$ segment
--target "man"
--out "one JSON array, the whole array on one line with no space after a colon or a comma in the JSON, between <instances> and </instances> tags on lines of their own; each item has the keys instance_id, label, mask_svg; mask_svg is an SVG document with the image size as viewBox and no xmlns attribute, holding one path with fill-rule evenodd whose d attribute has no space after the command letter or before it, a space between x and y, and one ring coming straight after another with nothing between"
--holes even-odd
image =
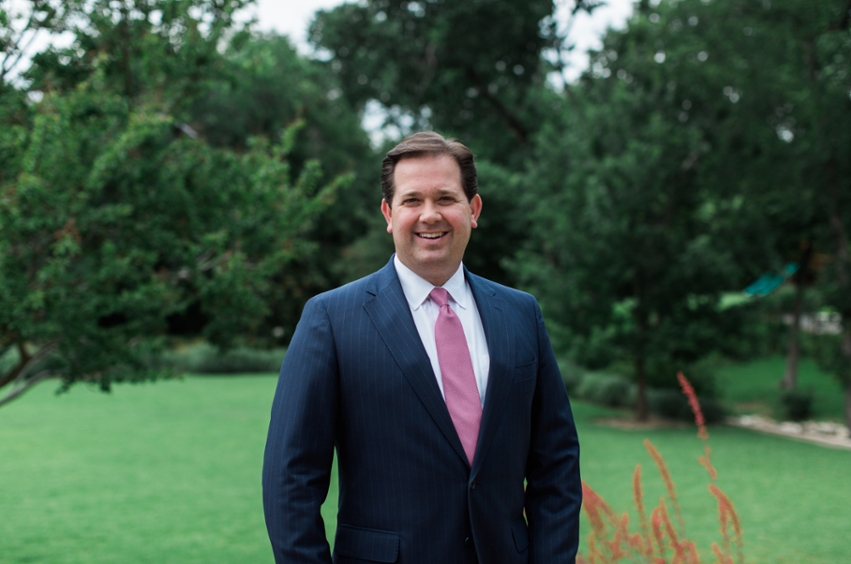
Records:
<instances>
[{"instance_id":1,"label":"man","mask_svg":"<svg viewBox=\"0 0 851 564\"><path fill-rule=\"evenodd\" d=\"M464 252L482 209L472 152L459 142L429 132L413 134L388 153L382 165L383 212L397 252L390 262L376 273L308 301L283 363L274 402L265 456L263 479L266 522L277 563L330 563L396 562L407 564L482 564L571 563L575 561L581 493L577 437L569 404L536 300L531 296L470 274L461 264ZM332 558L319 510L327 494L335 447L339 474L338 525Z\"/></svg>"}]
</instances>

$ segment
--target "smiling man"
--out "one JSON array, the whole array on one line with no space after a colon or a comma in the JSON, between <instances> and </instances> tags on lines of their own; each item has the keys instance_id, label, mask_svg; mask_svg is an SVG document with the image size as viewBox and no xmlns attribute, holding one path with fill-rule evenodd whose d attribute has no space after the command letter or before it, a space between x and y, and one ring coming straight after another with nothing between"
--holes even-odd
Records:
<instances>
[{"instance_id":1,"label":"smiling man","mask_svg":"<svg viewBox=\"0 0 851 564\"><path fill-rule=\"evenodd\" d=\"M578 442L570 406L535 298L473 275L462 264L464 253L482 210L473 155L466 146L430 131L409 136L386 155L382 165L382 211L397 252L385 267L371 275L308 301L283 363L272 410L263 474L265 518L277 563L336 563L485 564L574 563L577 546L581 490ZM339 502L333 556L327 541L320 508L327 494L335 449L338 463Z\"/></svg>"}]
</instances>

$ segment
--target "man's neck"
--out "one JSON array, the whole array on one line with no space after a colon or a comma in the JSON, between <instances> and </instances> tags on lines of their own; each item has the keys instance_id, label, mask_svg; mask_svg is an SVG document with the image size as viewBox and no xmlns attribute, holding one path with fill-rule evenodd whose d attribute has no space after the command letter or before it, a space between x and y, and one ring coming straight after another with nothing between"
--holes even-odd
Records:
<instances>
[{"instance_id":1,"label":"man's neck","mask_svg":"<svg viewBox=\"0 0 851 564\"><path fill-rule=\"evenodd\" d=\"M400 259L397 253L394 258L394 262L398 265L402 265L415 275L421 278L436 287L442 287L461 267L463 263L459 263L450 269L442 268L435 271L428 269L424 269L418 265L415 269L410 265L406 264Z\"/></svg>"}]
</instances>

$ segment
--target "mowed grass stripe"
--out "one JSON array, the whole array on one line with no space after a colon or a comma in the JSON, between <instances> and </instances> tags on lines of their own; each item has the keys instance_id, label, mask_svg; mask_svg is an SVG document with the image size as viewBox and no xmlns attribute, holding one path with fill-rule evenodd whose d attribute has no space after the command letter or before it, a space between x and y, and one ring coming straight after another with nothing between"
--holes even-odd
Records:
<instances>
[{"instance_id":1,"label":"mowed grass stripe","mask_svg":"<svg viewBox=\"0 0 851 564\"><path fill-rule=\"evenodd\" d=\"M0 561L7 563L218 563L273 562L262 516L260 475L268 416L275 384L275 376L242 376L234 377L191 377L178 381L118 387L108 396L81 386L62 396L54 396L55 383L46 383L0 412ZM747 558L753 562L830 564L845 561L847 525L851 520L851 489L846 486L851 453L725 428L712 428L710 441L721 487L732 497L743 522ZM692 428L646 431L626 431L597 426L593 419L612 414L606 410L578 403L574 405L582 444L582 477L620 512L628 511L634 521L631 480L635 463L642 463L647 504L653 506L665 490L641 441L648 436L666 458L678 489L689 535L696 538L701 554L709 561L709 543L719 538L715 503L706 488L708 477L696 460L702 448ZM336 485L334 480L323 510L329 535L335 529ZM583 520L583 538L588 534L587 522Z\"/></svg>"}]
</instances>

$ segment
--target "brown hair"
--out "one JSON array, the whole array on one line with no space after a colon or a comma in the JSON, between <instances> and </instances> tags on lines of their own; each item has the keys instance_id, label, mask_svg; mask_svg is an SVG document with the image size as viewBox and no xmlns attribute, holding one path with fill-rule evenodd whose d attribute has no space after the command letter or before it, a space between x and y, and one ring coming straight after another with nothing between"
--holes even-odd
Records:
<instances>
[{"instance_id":1,"label":"brown hair","mask_svg":"<svg viewBox=\"0 0 851 564\"><path fill-rule=\"evenodd\" d=\"M433 157L448 155L454 158L458 164L461 172L461 184L467 198L471 201L478 191L477 174L473 155L470 149L455 139L447 139L438 133L430 132L420 132L410 135L389 151L383 160L381 170L381 183L384 200L391 206L395 189L394 178L395 167L399 161L406 158Z\"/></svg>"}]
</instances>

